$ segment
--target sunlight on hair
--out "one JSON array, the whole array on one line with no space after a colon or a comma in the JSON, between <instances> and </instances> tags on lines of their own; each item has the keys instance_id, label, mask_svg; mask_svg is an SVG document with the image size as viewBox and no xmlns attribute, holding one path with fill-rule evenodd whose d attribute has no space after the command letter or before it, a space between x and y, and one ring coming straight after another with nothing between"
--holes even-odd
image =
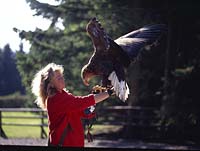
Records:
<instances>
[{"instance_id":1,"label":"sunlight on hair","mask_svg":"<svg viewBox=\"0 0 200 151\"><path fill-rule=\"evenodd\" d=\"M46 100L48 96L47 97L47 93L45 89L45 80L50 77L48 77L49 75L48 73L51 68L54 71L52 72L59 71L61 73L65 72L64 71L64 69L62 65L58 65L54 63L49 63L49 64L37 72L34 77L32 83L32 92L36 97L35 103L40 107L43 109L46 109Z\"/></svg>"}]
</instances>

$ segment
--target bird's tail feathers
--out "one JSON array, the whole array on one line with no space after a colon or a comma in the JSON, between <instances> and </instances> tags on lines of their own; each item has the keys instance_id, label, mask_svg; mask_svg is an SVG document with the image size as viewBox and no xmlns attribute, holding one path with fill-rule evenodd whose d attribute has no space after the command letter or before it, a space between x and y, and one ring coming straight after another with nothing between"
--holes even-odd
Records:
<instances>
[{"instance_id":1,"label":"bird's tail feathers","mask_svg":"<svg viewBox=\"0 0 200 151\"><path fill-rule=\"evenodd\" d=\"M128 99L128 95L130 94L129 88L126 82L124 81L119 81L119 79L118 79L116 74L114 70L109 76L108 79L110 80L115 92L116 96L117 96L124 102Z\"/></svg>"}]
</instances>

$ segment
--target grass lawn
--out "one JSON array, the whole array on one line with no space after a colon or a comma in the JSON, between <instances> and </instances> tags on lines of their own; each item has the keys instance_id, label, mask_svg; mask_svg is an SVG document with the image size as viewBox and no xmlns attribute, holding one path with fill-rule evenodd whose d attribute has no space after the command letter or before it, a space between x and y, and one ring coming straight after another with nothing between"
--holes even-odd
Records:
<instances>
[{"instance_id":1,"label":"grass lawn","mask_svg":"<svg viewBox=\"0 0 200 151\"><path fill-rule=\"evenodd\" d=\"M8 138L40 138L41 132L41 128L38 126L15 126L3 125L2 127L4 131ZM18 118L3 118L2 121L3 123L7 123L24 124L39 124L41 123L41 119L39 118L34 119ZM2 116L33 116L38 116L37 114L29 112L4 112L3 111ZM48 134L48 128L46 127L44 127L47 134ZM47 123L47 119L45 119L45 123Z\"/></svg>"},{"instance_id":2,"label":"grass lawn","mask_svg":"<svg viewBox=\"0 0 200 151\"><path fill-rule=\"evenodd\" d=\"M41 132L41 128L38 126L13 126L3 125L2 127L4 131L8 138L40 138ZM121 127L122 126L106 125L93 125L91 133L94 134L105 133L114 132L120 129ZM18 118L3 118L2 121L4 123L29 124L39 124L41 123L41 119L39 118L34 119ZM29 116L33 117L34 116L38 116L37 114L29 112L4 112L3 111L2 116ZM44 126L46 134L48 135L48 128ZM45 119L45 123L47 123L47 119Z\"/></svg>"},{"instance_id":3,"label":"grass lawn","mask_svg":"<svg viewBox=\"0 0 200 151\"><path fill-rule=\"evenodd\" d=\"M39 127L28 127L22 126L24 127L16 126L3 126L3 129L6 134L8 138L40 138L41 128ZM48 134L47 132L49 131L47 130L49 129L45 128L46 133Z\"/></svg>"}]
</instances>

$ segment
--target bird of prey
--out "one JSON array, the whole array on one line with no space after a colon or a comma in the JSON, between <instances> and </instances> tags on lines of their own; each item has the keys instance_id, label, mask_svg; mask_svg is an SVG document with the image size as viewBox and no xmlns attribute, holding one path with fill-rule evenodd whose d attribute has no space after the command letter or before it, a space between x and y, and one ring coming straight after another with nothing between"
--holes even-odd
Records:
<instances>
[{"instance_id":1,"label":"bird of prey","mask_svg":"<svg viewBox=\"0 0 200 151\"><path fill-rule=\"evenodd\" d=\"M125 73L125 69L127 69L132 61L134 61L137 57L140 51L147 46L154 45L160 37L162 33L166 30L166 26L163 24L157 24L146 26L137 30L133 31L114 40L111 39L102 27L99 21L95 17L89 21L86 27L86 30L90 37L93 43L94 51L88 63L84 65L81 71L81 76L84 84L87 86L89 85L89 81L92 77L97 76L101 76L102 80L101 86L104 87L109 88L113 87L116 95L124 102L127 100L129 93L129 89L128 85L126 81Z\"/></svg>"}]
</instances>

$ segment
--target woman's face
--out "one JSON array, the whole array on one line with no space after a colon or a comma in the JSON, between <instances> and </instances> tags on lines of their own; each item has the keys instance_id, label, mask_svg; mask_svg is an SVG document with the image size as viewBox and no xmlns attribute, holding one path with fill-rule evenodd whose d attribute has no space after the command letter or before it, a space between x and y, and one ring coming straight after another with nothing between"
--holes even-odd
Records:
<instances>
[{"instance_id":1,"label":"woman's face","mask_svg":"<svg viewBox=\"0 0 200 151\"><path fill-rule=\"evenodd\" d=\"M65 87L65 83L64 79L63 74L62 75L59 71L55 71L51 81L54 86L57 90L61 92Z\"/></svg>"}]
</instances>

